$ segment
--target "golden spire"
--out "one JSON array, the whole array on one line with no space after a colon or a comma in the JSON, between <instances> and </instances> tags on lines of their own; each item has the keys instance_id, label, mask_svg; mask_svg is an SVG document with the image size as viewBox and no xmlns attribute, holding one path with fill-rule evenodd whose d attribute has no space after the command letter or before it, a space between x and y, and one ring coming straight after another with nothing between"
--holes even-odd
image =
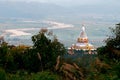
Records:
<instances>
[{"instance_id":1,"label":"golden spire","mask_svg":"<svg viewBox=\"0 0 120 80\"><path fill-rule=\"evenodd\" d=\"M87 34L86 34L84 25L82 23L82 30L80 34L80 36L77 41L77 42L82 43L88 43L88 39Z\"/></svg>"}]
</instances>

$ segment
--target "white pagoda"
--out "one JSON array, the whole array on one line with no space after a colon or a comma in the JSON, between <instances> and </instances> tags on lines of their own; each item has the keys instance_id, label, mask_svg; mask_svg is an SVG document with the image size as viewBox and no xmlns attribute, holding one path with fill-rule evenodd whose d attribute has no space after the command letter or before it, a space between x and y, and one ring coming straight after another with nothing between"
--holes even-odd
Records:
<instances>
[{"instance_id":1,"label":"white pagoda","mask_svg":"<svg viewBox=\"0 0 120 80\"><path fill-rule=\"evenodd\" d=\"M83 25L82 30L79 37L78 36L77 43L76 44L72 44L72 45L69 49L75 50L79 50L90 51L95 50L95 47L91 44L89 42L87 35L85 31L85 27Z\"/></svg>"}]
</instances>

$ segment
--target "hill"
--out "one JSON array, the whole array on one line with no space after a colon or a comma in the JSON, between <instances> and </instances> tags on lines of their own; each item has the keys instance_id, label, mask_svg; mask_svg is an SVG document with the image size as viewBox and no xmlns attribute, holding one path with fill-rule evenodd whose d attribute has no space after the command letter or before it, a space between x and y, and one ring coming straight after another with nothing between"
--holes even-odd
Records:
<instances>
[{"instance_id":1,"label":"hill","mask_svg":"<svg viewBox=\"0 0 120 80\"><path fill-rule=\"evenodd\" d=\"M9 18L13 17L18 18L45 18L51 16L49 17L54 16L68 16L83 15L81 16L85 15L83 16L87 15L87 16L92 14L92 15L96 16L101 15L116 15L120 13L120 10L117 8L120 6L116 5L112 6L113 5L86 5L74 6L64 7L66 6L57 5L52 3L48 3L32 2L26 2L18 1L20 2L15 1L17 2L7 1L0 1L0 17L5 17Z\"/></svg>"}]
</instances>

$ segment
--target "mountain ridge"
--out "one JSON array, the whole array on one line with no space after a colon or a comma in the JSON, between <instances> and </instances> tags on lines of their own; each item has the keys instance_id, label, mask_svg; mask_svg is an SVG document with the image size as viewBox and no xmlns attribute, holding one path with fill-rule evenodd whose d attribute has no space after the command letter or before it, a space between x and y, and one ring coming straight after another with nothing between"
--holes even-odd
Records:
<instances>
[{"instance_id":1,"label":"mountain ridge","mask_svg":"<svg viewBox=\"0 0 120 80\"><path fill-rule=\"evenodd\" d=\"M117 5L115 6L105 5L107 6L95 5L84 5L69 7L65 7L50 3L42 3L38 2L40 3L34 2L14 2L4 1L0 1L0 17L9 17L24 18L43 18L53 16L73 16L77 15L90 14L97 14L97 15L101 14L108 15L110 14L115 15L119 14L120 10L119 10Z\"/></svg>"}]
</instances>

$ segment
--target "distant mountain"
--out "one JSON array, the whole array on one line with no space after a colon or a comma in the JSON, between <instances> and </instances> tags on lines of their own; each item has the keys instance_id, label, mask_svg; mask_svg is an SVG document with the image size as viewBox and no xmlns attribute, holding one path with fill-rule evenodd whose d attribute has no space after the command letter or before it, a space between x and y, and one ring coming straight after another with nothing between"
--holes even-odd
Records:
<instances>
[{"instance_id":1,"label":"distant mountain","mask_svg":"<svg viewBox=\"0 0 120 80\"><path fill-rule=\"evenodd\" d=\"M92 13L105 14L119 14L120 12L119 6L117 5L112 6L114 5L83 5L81 6L77 6L72 9L76 9L74 10L77 11L76 13L80 12L83 13L81 12L86 13ZM71 8L72 8L72 7L71 6Z\"/></svg>"},{"instance_id":2,"label":"distant mountain","mask_svg":"<svg viewBox=\"0 0 120 80\"><path fill-rule=\"evenodd\" d=\"M8 17L23 18L44 18L52 16L73 16L77 15L92 14L102 14L106 15L111 14L115 14L115 15L120 13L120 11L118 7L119 6L112 6L102 5L104 6L100 5L94 5L80 6L74 7L76 6L70 7L66 7L60 6L50 3L45 3L29 2L30 3L24 2L16 2L4 1L0 1L0 17L5 17L10 18Z\"/></svg>"},{"instance_id":3,"label":"distant mountain","mask_svg":"<svg viewBox=\"0 0 120 80\"><path fill-rule=\"evenodd\" d=\"M32 3L22 2L0 2L0 17L17 17L32 18L37 18L46 17L50 15L55 15L58 14L56 15L63 14L61 13L67 11L64 9L63 11L63 8L54 4L42 3L33 2L35 3L30 2Z\"/></svg>"}]
</instances>

